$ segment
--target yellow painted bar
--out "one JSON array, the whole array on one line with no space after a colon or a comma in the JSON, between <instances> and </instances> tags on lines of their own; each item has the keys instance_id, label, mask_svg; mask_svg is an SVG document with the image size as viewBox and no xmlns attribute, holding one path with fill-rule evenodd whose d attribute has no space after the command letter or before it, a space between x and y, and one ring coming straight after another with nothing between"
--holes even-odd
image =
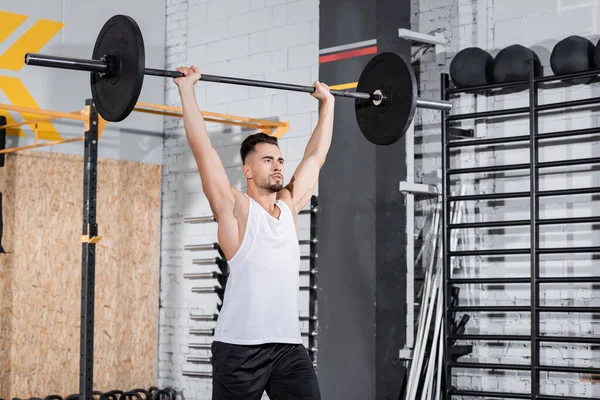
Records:
<instances>
[{"instance_id":1,"label":"yellow painted bar","mask_svg":"<svg viewBox=\"0 0 600 400\"><path fill-rule=\"evenodd\" d=\"M55 145L73 142L85 140L85 136L69 139L64 139L55 141L40 143L31 145L9 148L2 150L0 150L0 154L14 152L22 150L31 149L41 147L45 147Z\"/></svg>"},{"instance_id":2,"label":"yellow painted bar","mask_svg":"<svg viewBox=\"0 0 600 400\"><path fill-rule=\"evenodd\" d=\"M342 84L331 86L330 85L330 89L335 90L344 90L356 88L358 86L358 82L352 82L350 83Z\"/></svg>"},{"instance_id":3,"label":"yellow painted bar","mask_svg":"<svg viewBox=\"0 0 600 400\"><path fill-rule=\"evenodd\" d=\"M33 108L0 103L0 109L19 112L24 113L28 113L38 115L44 115L57 118L61 118L75 120L85 121L89 118L81 111L74 113L63 112L46 110ZM79 113L79 115L76 114Z\"/></svg>"},{"instance_id":4,"label":"yellow painted bar","mask_svg":"<svg viewBox=\"0 0 600 400\"><path fill-rule=\"evenodd\" d=\"M205 111L201 111L203 116L214 117L222 118L226 120L230 120L247 122L269 126L276 127L283 127L287 125L287 122L282 122L250 118L246 117L242 117L233 115L223 114ZM138 102L136 105L136 111L143 111L140 107L160 110L171 111L178 113L180 118L182 115L182 109L178 107L155 104L150 103ZM170 116L178 116L176 115L170 114Z\"/></svg>"}]
</instances>

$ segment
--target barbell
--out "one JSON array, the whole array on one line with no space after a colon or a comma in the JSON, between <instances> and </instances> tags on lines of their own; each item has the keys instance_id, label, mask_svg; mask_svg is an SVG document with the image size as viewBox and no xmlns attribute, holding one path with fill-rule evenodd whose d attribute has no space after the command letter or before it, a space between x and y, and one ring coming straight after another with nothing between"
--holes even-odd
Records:
<instances>
[{"instance_id":1,"label":"barbell","mask_svg":"<svg viewBox=\"0 0 600 400\"><path fill-rule=\"evenodd\" d=\"M29 65L90 72L92 98L100 116L109 122L118 122L124 120L133 110L140 95L145 75L176 78L184 75L179 72L145 67L145 47L141 30L134 19L125 15L115 15L106 22L101 29L94 46L91 59L82 59L30 53L25 53L25 64ZM334 96L355 98L355 112L357 122L362 133L370 142L380 145L389 145L401 139L412 122L417 107L446 111L451 109L451 103L446 101L424 100L417 97L417 87L415 75L410 64L400 55L390 52L382 52L373 57L367 64L361 74L355 91L330 90ZM315 92L315 87L291 84L212 75L202 73L200 80L204 81L311 93Z\"/></svg>"}]
</instances>

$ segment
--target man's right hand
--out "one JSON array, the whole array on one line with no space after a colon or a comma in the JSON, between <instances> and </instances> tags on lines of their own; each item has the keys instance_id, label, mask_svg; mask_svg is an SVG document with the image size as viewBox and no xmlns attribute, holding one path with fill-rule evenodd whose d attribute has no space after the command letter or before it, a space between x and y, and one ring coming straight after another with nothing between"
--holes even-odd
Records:
<instances>
[{"instance_id":1,"label":"man's right hand","mask_svg":"<svg viewBox=\"0 0 600 400\"><path fill-rule=\"evenodd\" d=\"M180 89L184 87L193 87L195 84L201 77L201 75L198 67L193 65L190 67L180 67L175 70L184 74L184 77L173 78L173 80Z\"/></svg>"}]
</instances>

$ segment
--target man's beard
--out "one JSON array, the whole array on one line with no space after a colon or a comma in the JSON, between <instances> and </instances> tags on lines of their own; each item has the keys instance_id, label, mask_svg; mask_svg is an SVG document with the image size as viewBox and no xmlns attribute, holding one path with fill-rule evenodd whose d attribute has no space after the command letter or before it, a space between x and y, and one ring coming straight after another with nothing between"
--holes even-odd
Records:
<instances>
[{"instance_id":1,"label":"man's beard","mask_svg":"<svg viewBox=\"0 0 600 400\"><path fill-rule=\"evenodd\" d=\"M270 191L272 193L276 193L282 190L283 188L283 183L281 182L271 182L270 180L266 180L263 185L261 185L263 189Z\"/></svg>"},{"instance_id":2,"label":"man's beard","mask_svg":"<svg viewBox=\"0 0 600 400\"><path fill-rule=\"evenodd\" d=\"M275 182L277 183L267 183L263 188L273 193L276 193L282 190L283 186L283 184L279 182Z\"/></svg>"}]
</instances>

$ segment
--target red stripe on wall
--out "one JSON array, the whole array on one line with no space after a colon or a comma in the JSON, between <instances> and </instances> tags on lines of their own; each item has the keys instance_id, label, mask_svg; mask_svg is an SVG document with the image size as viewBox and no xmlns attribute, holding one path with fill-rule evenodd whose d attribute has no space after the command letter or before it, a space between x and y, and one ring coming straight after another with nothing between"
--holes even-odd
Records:
<instances>
[{"instance_id":1,"label":"red stripe on wall","mask_svg":"<svg viewBox=\"0 0 600 400\"><path fill-rule=\"evenodd\" d=\"M377 51L377 46L373 46L360 49L346 51L328 55L320 56L319 59L319 64L324 63L336 61L365 55L376 54L378 50Z\"/></svg>"}]
</instances>

